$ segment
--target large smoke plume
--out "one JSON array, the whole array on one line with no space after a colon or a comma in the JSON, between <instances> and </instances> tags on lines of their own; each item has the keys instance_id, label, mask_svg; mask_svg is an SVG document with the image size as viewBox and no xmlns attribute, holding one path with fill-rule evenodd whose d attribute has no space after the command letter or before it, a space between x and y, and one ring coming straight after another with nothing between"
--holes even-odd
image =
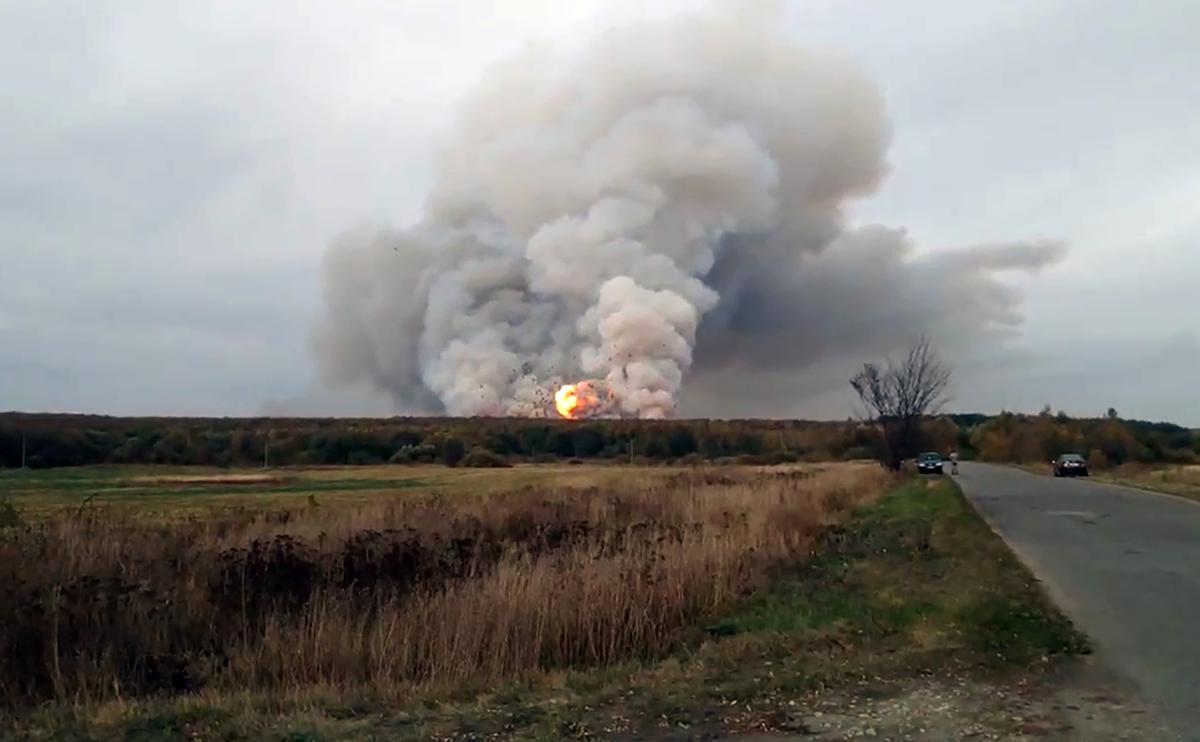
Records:
<instances>
[{"instance_id":1,"label":"large smoke plume","mask_svg":"<svg viewBox=\"0 0 1200 742\"><path fill-rule=\"evenodd\" d=\"M885 351L921 333L990 340L1019 324L1018 297L996 278L999 271L1036 269L1057 258L1061 249L1045 242L994 245L916 255L901 229L846 227L842 209L849 200L872 191L885 174L890 132L879 90L847 61L798 47L775 17L751 14L745 18L714 14L666 24L645 24L607 33L578 56L531 51L494 68L465 103L459 125L444 148L422 220L403 231L356 231L332 246L325 263L326 312L314 330L313 347L329 382L385 390L402 410L471 415L540 415L552 410L552 391L565 380L594 379L609 391L610 413L655 418L673 413L682 397L691 413L723 412L747 390L787 393L779 380L860 353Z\"/></svg>"}]
</instances>

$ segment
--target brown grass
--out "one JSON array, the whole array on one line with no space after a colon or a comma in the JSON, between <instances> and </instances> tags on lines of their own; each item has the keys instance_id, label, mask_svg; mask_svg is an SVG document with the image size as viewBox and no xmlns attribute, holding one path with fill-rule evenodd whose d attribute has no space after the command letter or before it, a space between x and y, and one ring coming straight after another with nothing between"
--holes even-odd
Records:
<instances>
[{"instance_id":1,"label":"brown grass","mask_svg":"<svg viewBox=\"0 0 1200 742\"><path fill-rule=\"evenodd\" d=\"M452 468L441 465L334 467L288 467L266 470L222 470L217 468L146 466L114 467L86 467L28 472L0 472L0 499L11 499L29 518L56 517L78 510L86 499L88 508L122 508L141 518L178 520L190 517L214 518L214 511L296 507L314 496L323 504L368 505L432 493L460 496L503 493L528 486L543 489L614 487L631 480L665 479L684 469L670 466L618 466L609 464L559 465L518 464L498 475L495 470ZM752 475L759 467L730 465L722 469Z\"/></svg>"},{"instance_id":2,"label":"brown grass","mask_svg":"<svg viewBox=\"0 0 1200 742\"><path fill-rule=\"evenodd\" d=\"M1154 464L1127 463L1119 466L1104 468L1091 468L1089 472L1091 479L1100 482L1107 482L1135 488L1170 494L1189 499L1200 500L1200 465ZM1014 465L1031 473L1042 475L1052 475L1051 468L1047 465Z\"/></svg>"},{"instance_id":3,"label":"brown grass","mask_svg":"<svg viewBox=\"0 0 1200 742\"><path fill-rule=\"evenodd\" d=\"M615 480L580 490L540 485L466 498L427 494L354 507L332 507L315 500L283 508L227 512L219 517L152 522L119 510L83 509L43 522L0 530L0 701L12 709L47 700L89 703L158 693L209 690L298 691L311 687L360 685L401 693L407 688L452 688L562 668L597 666L661 656L677 645L685 628L761 585L773 566L807 555L819 530L851 508L877 496L888 481L877 466L847 465L813 470L731 471L703 469L652 478Z\"/></svg>"},{"instance_id":4,"label":"brown grass","mask_svg":"<svg viewBox=\"0 0 1200 742\"><path fill-rule=\"evenodd\" d=\"M1094 472L1092 475L1103 481L1108 481L1129 486L1162 492L1192 499L1200 500L1200 465L1157 465L1127 464L1122 466Z\"/></svg>"},{"instance_id":5,"label":"brown grass","mask_svg":"<svg viewBox=\"0 0 1200 742\"><path fill-rule=\"evenodd\" d=\"M279 476L271 474L261 474L239 473L237 474L208 475L137 476L126 479L117 480L117 484L128 485L161 486L166 485L218 485L222 484L235 485L280 484L287 480Z\"/></svg>"}]
</instances>

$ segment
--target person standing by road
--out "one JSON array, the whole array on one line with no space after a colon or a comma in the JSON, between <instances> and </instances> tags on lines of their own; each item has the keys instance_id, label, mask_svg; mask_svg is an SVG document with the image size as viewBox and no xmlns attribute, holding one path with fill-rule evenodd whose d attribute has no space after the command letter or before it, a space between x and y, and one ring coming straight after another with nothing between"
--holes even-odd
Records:
<instances>
[{"instance_id":1,"label":"person standing by road","mask_svg":"<svg viewBox=\"0 0 1200 742\"><path fill-rule=\"evenodd\" d=\"M951 466L951 475L958 475L958 456L957 451L952 449L949 455Z\"/></svg>"}]
</instances>

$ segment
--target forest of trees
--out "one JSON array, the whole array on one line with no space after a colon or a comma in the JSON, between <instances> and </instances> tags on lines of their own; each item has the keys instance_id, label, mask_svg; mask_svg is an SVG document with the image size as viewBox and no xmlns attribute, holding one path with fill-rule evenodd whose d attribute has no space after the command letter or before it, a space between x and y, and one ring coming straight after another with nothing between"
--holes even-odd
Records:
<instances>
[{"instance_id":1,"label":"forest of trees","mask_svg":"<svg viewBox=\"0 0 1200 742\"><path fill-rule=\"evenodd\" d=\"M120 418L96 416L0 413L0 466L38 468L100 464L138 464L244 466L343 465L437 463L487 466L505 462L586 459L646 462L676 460L763 463L873 458L879 453L880 436L876 425L857 421L815 422L789 420L678 420L674 421L408 418L358 419L226 418ZM1134 461L1188 463L1200 459L1200 435L1172 424L1122 420L1114 413L1099 419L1076 419L1046 411L1039 415L948 415L927 419L922 426L922 448L945 452L955 447L963 457L1006 462L1046 462L1063 452L1076 452L1089 457L1097 467Z\"/></svg>"},{"instance_id":2,"label":"forest of trees","mask_svg":"<svg viewBox=\"0 0 1200 742\"><path fill-rule=\"evenodd\" d=\"M969 426L968 444L980 459L988 461L1026 463L1047 463L1063 453L1076 453L1087 457L1091 466L1098 469L1130 463L1159 463L1190 464L1200 460L1200 436L1194 431L1169 423L1156 423L1121 419L1116 410L1110 409L1103 418L1075 419L1060 412L1055 415L1048 406L1039 415L1020 415L1007 412ZM958 420L960 426L968 421Z\"/></svg>"},{"instance_id":3,"label":"forest of trees","mask_svg":"<svg viewBox=\"0 0 1200 742\"><path fill-rule=\"evenodd\" d=\"M794 421L674 421L411 418L358 419L204 418L118 418L95 416L0 413L0 467L20 467L23 455L27 466L35 468L97 464L179 464L227 466L356 465L388 463L457 463L476 453L468 462L494 462L496 458L477 455L486 450L508 461L536 461L566 459L606 459L656 461L690 458L714 460L731 458L759 463L871 456L876 437L873 427L856 423L817 423Z\"/></svg>"}]
</instances>

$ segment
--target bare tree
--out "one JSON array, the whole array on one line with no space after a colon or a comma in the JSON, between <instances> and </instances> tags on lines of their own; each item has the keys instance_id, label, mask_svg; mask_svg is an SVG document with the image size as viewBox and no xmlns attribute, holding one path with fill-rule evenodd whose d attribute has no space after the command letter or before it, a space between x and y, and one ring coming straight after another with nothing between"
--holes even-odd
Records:
<instances>
[{"instance_id":1,"label":"bare tree","mask_svg":"<svg viewBox=\"0 0 1200 742\"><path fill-rule=\"evenodd\" d=\"M920 441L921 422L925 416L937 412L946 401L945 394L952 372L941 360L926 337L921 337L898 363L888 358L883 364L865 363L850 382L870 417L879 424L883 437L880 462L895 470L899 469L904 459L915 455Z\"/></svg>"}]
</instances>

